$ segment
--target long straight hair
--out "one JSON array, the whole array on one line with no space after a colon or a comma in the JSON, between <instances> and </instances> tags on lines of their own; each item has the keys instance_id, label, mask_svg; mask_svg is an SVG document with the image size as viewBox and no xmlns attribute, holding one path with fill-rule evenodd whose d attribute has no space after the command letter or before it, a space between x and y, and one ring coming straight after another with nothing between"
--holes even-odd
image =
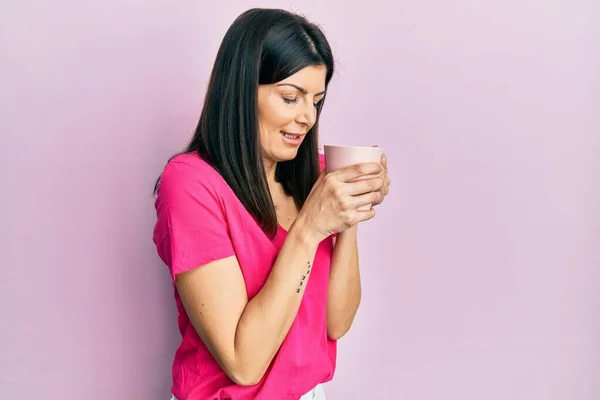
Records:
<instances>
[{"instance_id":1,"label":"long straight hair","mask_svg":"<svg viewBox=\"0 0 600 400\"><path fill-rule=\"evenodd\" d=\"M263 230L272 237L277 231L277 217L267 181L259 138L258 103L258 85L277 83L308 66L326 66L326 88L334 72L334 63L330 45L321 29L301 16L283 10L253 8L241 14L226 32L216 57L200 118L191 141L183 153L194 152L218 171L250 214L255 218ZM320 173L318 149L318 123L324 98L317 110L316 122L307 134L294 159L277 163L275 177L282 185L286 193L293 198L298 208L302 207ZM155 194L160 181L160 177L155 186Z\"/></svg>"}]
</instances>

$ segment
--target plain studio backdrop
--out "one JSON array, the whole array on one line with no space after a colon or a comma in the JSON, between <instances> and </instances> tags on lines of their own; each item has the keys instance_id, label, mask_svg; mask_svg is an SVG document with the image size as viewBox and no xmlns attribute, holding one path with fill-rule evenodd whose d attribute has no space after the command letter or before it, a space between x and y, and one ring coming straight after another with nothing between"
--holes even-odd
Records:
<instances>
[{"instance_id":1,"label":"plain studio backdrop","mask_svg":"<svg viewBox=\"0 0 600 400\"><path fill-rule=\"evenodd\" d=\"M241 12L252 6L279 7L301 12L325 28L338 62L322 121L322 143L382 146L388 154L393 189L374 220L360 226L360 254L364 289L363 302L351 332L340 341L339 364L334 381L326 386L330 400L392 399L429 400L598 400L600 396L600 5L599 1L360 1L224 1L95 0L7 1L0 4L0 393L2 399L162 400L169 397L171 359L178 339L173 292L166 269L158 259L150 237L154 222L152 187L168 156L183 148L195 128L214 57L226 29Z\"/></svg>"}]
</instances>

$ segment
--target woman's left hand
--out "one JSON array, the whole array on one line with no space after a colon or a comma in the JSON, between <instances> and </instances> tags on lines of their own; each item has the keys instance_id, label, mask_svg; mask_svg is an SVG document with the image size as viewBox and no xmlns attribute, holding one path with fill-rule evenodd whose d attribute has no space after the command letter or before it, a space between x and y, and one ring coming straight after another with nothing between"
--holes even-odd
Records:
<instances>
[{"instance_id":1,"label":"woman's left hand","mask_svg":"<svg viewBox=\"0 0 600 400\"><path fill-rule=\"evenodd\" d=\"M384 184L380 190L380 191L382 195L379 201L372 204L375 206L382 203L385 197L389 192L390 180L387 173L388 172L387 163L387 158L385 154L383 154L381 160L381 165L383 166L383 170L382 171L378 176L383 179L384 183Z\"/></svg>"}]
</instances>

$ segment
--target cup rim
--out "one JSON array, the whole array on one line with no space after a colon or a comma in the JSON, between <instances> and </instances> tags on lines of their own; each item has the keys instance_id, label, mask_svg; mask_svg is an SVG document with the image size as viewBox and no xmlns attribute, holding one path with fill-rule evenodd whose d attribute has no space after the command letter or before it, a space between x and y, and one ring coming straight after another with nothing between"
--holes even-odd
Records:
<instances>
[{"instance_id":1,"label":"cup rim","mask_svg":"<svg viewBox=\"0 0 600 400\"><path fill-rule=\"evenodd\" d=\"M354 148L357 149L369 149L384 150L380 147L370 146L361 146L343 145L323 145L323 150L327 147L331 148L346 149Z\"/></svg>"}]
</instances>

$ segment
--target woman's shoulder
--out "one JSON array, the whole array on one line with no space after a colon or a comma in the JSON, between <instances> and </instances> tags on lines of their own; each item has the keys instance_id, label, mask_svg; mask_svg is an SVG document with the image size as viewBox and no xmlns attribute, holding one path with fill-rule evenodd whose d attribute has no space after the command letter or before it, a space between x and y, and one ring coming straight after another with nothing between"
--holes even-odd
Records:
<instances>
[{"instance_id":1,"label":"woman's shoulder","mask_svg":"<svg viewBox=\"0 0 600 400\"><path fill-rule=\"evenodd\" d=\"M164 168L163 174L167 174L172 177L185 179L192 178L212 181L219 178L220 174L206 161L198 154L194 152L187 152L185 153L181 153L171 158L167 163Z\"/></svg>"},{"instance_id":2,"label":"woman's shoulder","mask_svg":"<svg viewBox=\"0 0 600 400\"><path fill-rule=\"evenodd\" d=\"M225 182L217 170L196 153L190 152L179 154L171 158L166 164L161 175L159 185L159 189L170 191L180 191L186 188L196 188L201 187L214 191L219 192L223 189Z\"/></svg>"}]
</instances>

